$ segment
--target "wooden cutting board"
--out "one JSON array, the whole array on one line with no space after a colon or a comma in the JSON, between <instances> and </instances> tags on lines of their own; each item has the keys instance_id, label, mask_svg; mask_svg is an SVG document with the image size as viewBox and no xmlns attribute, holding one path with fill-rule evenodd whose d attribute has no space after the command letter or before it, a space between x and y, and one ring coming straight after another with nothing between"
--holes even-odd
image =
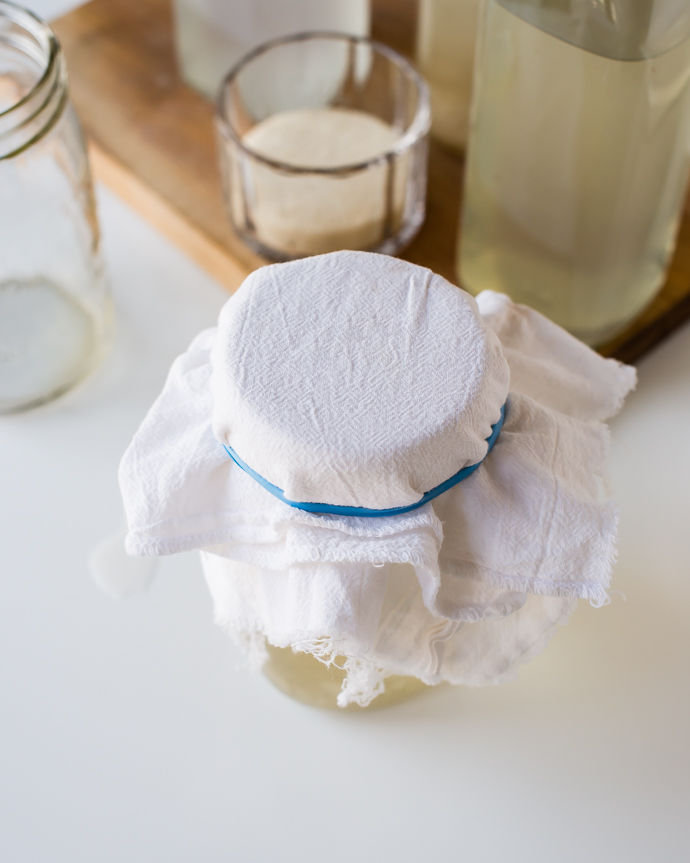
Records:
<instances>
[{"instance_id":1,"label":"wooden cutting board","mask_svg":"<svg viewBox=\"0 0 690 863\"><path fill-rule=\"evenodd\" d=\"M52 23L67 57L72 96L89 139L93 172L231 291L236 288L250 271L266 262L242 244L230 227L222 200L216 158L212 105L181 81L176 68L170 0L94 0ZM419 235L402 254L405 259L426 266L457 284L454 261L463 169L462 160L431 142L427 218ZM690 211L686 208L680 230L677 250L666 284L651 306L619 338L602 348L601 353L632 363L690 317ZM372 0L372 35L409 56L413 50L417 0Z\"/></svg>"}]
</instances>

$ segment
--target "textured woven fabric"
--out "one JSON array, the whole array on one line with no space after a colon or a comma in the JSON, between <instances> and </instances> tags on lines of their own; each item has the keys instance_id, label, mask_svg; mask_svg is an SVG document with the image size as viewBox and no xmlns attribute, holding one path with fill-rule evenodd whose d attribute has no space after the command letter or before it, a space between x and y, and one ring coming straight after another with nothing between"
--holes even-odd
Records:
<instances>
[{"instance_id":1,"label":"textured woven fabric","mask_svg":"<svg viewBox=\"0 0 690 863\"><path fill-rule=\"evenodd\" d=\"M282 490L289 500L383 509L409 505L468 465L481 461L487 450L486 442L508 393L509 372L497 338L478 316L474 299L428 270L388 256L347 251L262 268L251 274L221 312L212 359L213 424L216 437L229 446L258 474Z\"/></svg>"},{"instance_id":2,"label":"textured woven fabric","mask_svg":"<svg viewBox=\"0 0 690 863\"><path fill-rule=\"evenodd\" d=\"M247 324L236 328L255 300L247 290L238 304L242 314L224 310L219 328L202 333L173 365L167 383L122 460L120 479L129 525L128 552L152 556L200 548L219 623L260 657L262 641L309 652L326 660L338 654L352 658L340 703L370 701L387 674L412 674L425 681L480 684L505 680L518 664L540 649L579 598L605 604L615 550L617 513L614 504L601 498L600 485L606 474L607 428L602 422L618 410L635 381L634 370L601 357L538 314L490 291L473 301L455 287L428 289L439 278L396 260L398 278L411 292L408 306L422 319L425 302L448 302L448 314L472 314L477 320L463 329L482 341L496 375L479 374L501 410L503 354L511 375L506 422L495 447L473 475L432 502L408 514L374 519L309 514L280 502L231 461L218 438L240 448L248 443L234 432L244 424L242 386L232 392L227 377L234 367L239 375L295 373L308 391L310 377L279 357L292 350L287 335L271 347L276 318L260 340L266 356L242 361L243 350L227 348L230 337L241 344ZM329 494L369 486L351 454L359 425L350 422L334 451L319 441L316 426L289 418L284 427L290 440L302 428L314 436L316 452L296 446L294 469L282 436L272 437L253 416L253 433L284 460L287 479L309 495L307 467L331 482ZM418 394L433 416L444 417L439 433L454 427L453 441L468 444L463 459L475 459L475 442L486 437L485 424L495 420L491 398L450 401L476 424L464 432L447 407L452 368L426 378L429 390ZM386 494L416 491L436 481L405 466L405 460L367 443L360 451L374 470L398 470L396 482L383 483ZM385 430L389 449L400 439L408 452L433 453L432 438L398 427ZM347 389L365 377L348 378L339 357L348 347L343 341L331 355L339 373L326 376L330 389ZM320 462L334 452L342 454L342 472ZM312 260L284 266L313 275ZM288 397L273 420L277 426L292 403ZM284 318L288 334L299 330L299 320ZM276 485L287 480L260 464ZM336 414L324 421L337 439ZM429 456L423 464L440 470L440 459ZM487 407L484 420L471 411L479 403ZM275 309L289 304L268 293ZM434 390L444 404L434 410ZM327 402L329 388L315 388ZM415 412L407 392L400 398ZM278 394L275 383L262 390ZM463 299L458 307L450 290ZM297 403L310 404L302 392ZM260 446L247 459L260 457Z\"/></svg>"}]
</instances>

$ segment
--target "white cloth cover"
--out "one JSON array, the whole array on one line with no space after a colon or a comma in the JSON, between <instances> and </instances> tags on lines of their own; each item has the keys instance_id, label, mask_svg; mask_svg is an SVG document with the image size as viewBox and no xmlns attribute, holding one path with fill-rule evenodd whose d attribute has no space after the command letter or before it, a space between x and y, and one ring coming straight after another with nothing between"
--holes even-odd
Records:
<instances>
[{"instance_id":1,"label":"white cloth cover","mask_svg":"<svg viewBox=\"0 0 690 863\"><path fill-rule=\"evenodd\" d=\"M251 427L283 460L283 473L270 473L271 464L254 464L234 434L244 419L231 413L247 405L234 389L221 390L232 369L271 372L264 360L236 361L242 350L227 348L229 334L241 344L244 333L226 322L248 319L223 309L220 328L203 332L173 365L164 388L121 461L120 481L129 524L128 553L153 556L201 548L205 574L214 600L217 621L261 661L264 642L308 652L325 661L344 655L348 672L338 703L369 703L388 674L411 674L432 685L443 680L475 685L502 681L543 646L580 597L604 605L615 551L617 512L612 502L601 499L609 432L603 422L616 412L635 381L635 370L600 356L537 313L490 291L474 300L450 285L478 319L464 331L479 334L487 324L486 353L500 342L511 376L506 422L494 448L474 474L433 501L407 514L378 518L310 514L280 502L231 461L213 430L231 442L249 464L276 484L287 486L313 466L307 448L297 448L293 472L284 443L259 421ZM414 320L424 320L427 303L447 303L448 314L459 314L451 292L429 290L440 278L397 260L398 279L407 286ZM347 363L349 344L341 339L332 351L334 334L318 315L305 322L304 329L324 327L324 341L309 336L309 344L342 371L360 363L362 346L353 347L353 366ZM291 305L289 295L274 302L260 347L270 355L276 318ZM424 378L429 389L418 396L434 410L432 394L436 379L445 400L451 367ZM306 273L324 273L309 260L259 270L274 280L289 268ZM472 445L487 436L494 406L460 439ZM295 365L275 358L274 375L289 367L308 389L310 379ZM367 480L352 461L348 480L339 491ZM335 253L345 265L374 255ZM286 424L289 440L303 427L292 418ZM384 341L393 333L388 315L383 315ZM293 334L300 321L288 314L286 330ZM253 302L247 290L237 305L246 310ZM486 386L501 407L500 385ZM280 336L280 351L290 351L295 343ZM409 483L416 494L430 485L420 480ZM397 377L400 387L414 387L414 378ZM404 477L404 460L387 459ZM368 343L375 343L376 326L367 328ZM421 325L417 331L432 339L434 331ZM500 383L500 362L493 357L495 377ZM256 305L251 313L263 317L263 305ZM289 398L280 402L287 413L293 403ZM337 281L337 268L329 265L330 277ZM319 374L320 363L311 363L312 375ZM303 392L296 403L310 405ZM327 427L335 432L335 414Z\"/></svg>"},{"instance_id":2,"label":"white cloth cover","mask_svg":"<svg viewBox=\"0 0 690 863\"><path fill-rule=\"evenodd\" d=\"M347 251L262 268L251 274L221 312L212 357L213 426L216 438L229 446L258 474L283 491L288 500L378 509L401 507L417 502L428 491L487 454L486 440L508 394L509 372L498 339L478 315L474 299L429 270L389 256Z\"/></svg>"}]
</instances>

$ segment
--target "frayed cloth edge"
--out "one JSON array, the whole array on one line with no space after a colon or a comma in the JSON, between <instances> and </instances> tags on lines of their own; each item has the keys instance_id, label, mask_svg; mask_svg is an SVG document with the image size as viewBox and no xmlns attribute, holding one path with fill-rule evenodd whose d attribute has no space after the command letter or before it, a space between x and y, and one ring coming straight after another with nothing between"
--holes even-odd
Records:
<instances>
[{"instance_id":1,"label":"frayed cloth edge","mask_svg":"<svg viewBox=\"0 0 690 863\"><path fill-rule=\"evenodd\" d=\"M480 577L472 574L456 572L452 563L447 562L441 564L441 573L457 577L461 576L495 588L500 588L517 592L559 598L584 599L589 601L595 607L599 607L609 604L610 598L608 589L608 578L606 582L606 587L600 583L587 584L582 582L551 582L533 579L529 577L500 574L488 569L483 570L484 575Z\"/></svg>"},{"instance_id":2,"label":"frayed cloth edge","mask_svg":"<svg viewBox=\"0 0 690 863\"><path fill-rule=\"evenodd\" d=\"M327 667L334 666L346 671L341 690L336 699L337 706L342 708L352 704L365 708L377 697L385 691L385 678L391 676L394 672L388 671L378 664L359 656L346 656L342 666L336 662L337 657L343 655L338 639L329 637L295 639L286 644L276 644L261 630L239 631L226 621L216 618L216 623L222 627L240 649L245 657L250 670L254 672L260 672L268 659L267 643L279 648L290 649L296 653L305 653L312 656Z\"/></svg>"}]
</instances>

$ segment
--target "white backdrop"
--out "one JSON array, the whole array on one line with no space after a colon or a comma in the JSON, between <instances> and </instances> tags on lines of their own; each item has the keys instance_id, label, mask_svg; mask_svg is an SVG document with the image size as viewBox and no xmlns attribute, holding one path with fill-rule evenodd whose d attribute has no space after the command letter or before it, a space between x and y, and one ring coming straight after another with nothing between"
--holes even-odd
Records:
<instances>
[{"instance_id":1,"label":"white backdrop","mask_svg":"<svg viewBox=\"0 0 690 863\"><path fill-rule=\"evenodd\" d=\"M82 387L54 406L0 421L0 858L3 863L266 863L466 861L473 863L602 863L684 859L687 853L690 761L690 529L690 328L677 334L640 364L640 386L613 427L613 478L621 508L621 545L612 604L597 611L582 603L571 622L513 684L480 690L440 689L397 708L359 715L318 712L292 702L241 667L238 652L211 620L211 607L195 555L165 559L150 591L119 605L97 591L86 572L88 551L121 520L115 469L123 449L161 385L170 362L198 330L212 323L227 295L216 284L116 198L100 190L101 222L118 315L116 346L104 367ZM57 4L45 2L34 7L48 15Z\"/></svg>"}]
</instances>

